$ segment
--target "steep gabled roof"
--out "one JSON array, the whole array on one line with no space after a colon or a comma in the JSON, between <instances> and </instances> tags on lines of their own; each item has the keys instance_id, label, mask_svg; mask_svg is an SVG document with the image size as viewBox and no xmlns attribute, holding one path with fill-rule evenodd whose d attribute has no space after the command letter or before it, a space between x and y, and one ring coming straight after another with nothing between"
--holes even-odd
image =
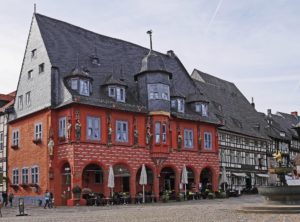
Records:
<instances>
[{"instance_id":1,"label":"steep gabled roof","mask_svg":"<svg viewBox=\"0 0 300 222\"><path fill-rule=\"evenodd\" d=\"M254 137L262 138L267 139L267 135L264 130L267 124L263 116L257 112L254 108L245 97L233 83L202 72L194 69L192 77L197 77L195 81L199 89L205 93L211 102L209 106L209 110L215 114L215 116L225 125L221 129Z\"/></svg>"},{"instance_id":2,"label":"steep gabled roof","mask_svg":"<svg viewBox=\"0 0 300 222\"><path fill-rule=\"evenodd\" d=\"M64 79L74 68L78 64L77 60L79 60L79 66L84 66L89 71L89 75L93 80L93 94L88 98L81 97L79 101L89 104L97 105L111 108L120 106L127 110L140 110L141 105L138 100L137 89L137 85L133 77L140 72L142 68L142 62L146 55L149 55L149 49L140 46L132 43L98 34L76 26L39 14L35 14L36 19L52 66L57 68L61 79ZM185 97L190 94L195 92L195 86L190 76L180 61L174 53L167 55L155 51L151 52L160 58L151 59L151 63L147 64L147 68L159 67L167 72L172 74L171 87L184 94ZM124 79L128 87L126 94L126 104L120 104L116 103L103 92L103 86L112 74L115 79ZM89 61L95 54L95 50L97 52L98 66ZM61 103L57 106L71 102L64 98L60 98ZM212 122L216 120L213 117L207 121ZM151 64L154 62L159 62L159 64ZM79 98L81 96L75 95Z\"/></svg>"}]
</instances>

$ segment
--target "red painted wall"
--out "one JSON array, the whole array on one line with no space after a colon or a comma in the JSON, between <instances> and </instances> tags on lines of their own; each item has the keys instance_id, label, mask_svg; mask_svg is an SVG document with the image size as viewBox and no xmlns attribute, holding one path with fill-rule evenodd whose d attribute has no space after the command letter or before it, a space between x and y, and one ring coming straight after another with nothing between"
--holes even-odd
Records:
<instances>
[{"instance_id":1,"label":"red painted wall","mask_svg":"<svg viewBox=\"0 0 300 222\"><path fill-rule=\"evenodd\" d=\"M96 192L101 192L108 196L110 191L107 187L108 171L110 165L123 164L130 170L130 192L132 196L141 191L141 187L138 183L139 179L138 170L143 164L152 169L154 177L152 187L157 197L160 189L159 183L161 182L160 171L163 167L168 166L173 167L176 177L176 183L175 190L178 192L182 168L184 164L190 167L195 175L194 179L197 187L200 180L201 171L206 167L210 168L213 176L212 181L214 190L218 189L219 168L218 149L216 135L216 126L208 124L190 121L185 121L162 115L151 116L150 120L153 137L153 146L149 149L146 145L146 127L149 120L147 114L139 114L86 106L73 105L64 107L58 110L46 111L18 120L11 124L10 129L10 134L12 128L21 127L21 138L22 148L18 151L11 150L9 160L9 175L11 175L11 169L15 167L23 167L37 162L41 167L40 173L41 183L41 192L48 188L54 192L56 204L64 204L62 197L65 191L69 192L76 184L84 187L83 176L83 170L87 165L92 163L100 166L104 173L103 184L96 186L92 184L88 186ZM50 161L47 152L47 140L50 133L44 133L42 148L37 151L37 147L32 146L32 142L26 140L22 137L29 138L33 138L32 131L28 130L27 125L31 125L38 120L42 120L46 132L52 132L55 144L54 151L54 159ZM100 117L101 121L101 141L86 141L86 117L91 116ZM64 116L72 119L72 130L71 141L66 141L60 142L58 139L58 122L59 118ZM128 143L121 143L115 142L116 125L115 120L123 120L128 121L129 134L128 137ZM157 121L167 124L167 140L166 144L154 144L154 123ZM194 149L184 149L184 128L192 129L194 133ZM76 116L79 116L82 127L81 142L76 142L74 129ZM212 132L212 139L213 149L209 151L204 151L204 132ZM62 174L65 163L70 164L71 172L71 185L66 185ZM107 146L107 129L109 118L113 129L112 146ZM161 152L167 158L162 165L156 166L153 161L154 154L160 155ZM134 146L134 127L135 123L139 133L138 146ZM177 140L178 132L180 132L183 138L182 151L178 150ZM19 189L15 195L39 195L35 193L26 193ZM202 149L199 151L198 142L198 134L202 136ZM116 180L116 191L121 190L121 184ZM49 160L51 164L50 170L53 174L53 178L49 179ZM151 190L151 186L147 185L146 190Z\"/></svg>"}]
</instances>

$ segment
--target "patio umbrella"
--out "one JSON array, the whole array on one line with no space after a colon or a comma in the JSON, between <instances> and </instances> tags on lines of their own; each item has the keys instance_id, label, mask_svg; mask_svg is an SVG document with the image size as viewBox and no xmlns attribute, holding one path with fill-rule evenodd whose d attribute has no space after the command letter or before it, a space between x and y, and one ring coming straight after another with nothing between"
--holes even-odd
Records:
<instances>
[{"instance_id":1,"label":"patio umbrella","mask_svg":"<svg viewBox=\"0 0 300 222\"><path fill-rule=\"evenodd\" d=\"M114 180L114 174L112 166L110 165L109 169L108 182L108 187L111 188L111 191L113 197L113 189L115 185Z\"/></svg>"},{"instance_id":2,"label":"patio umbrella","mask_svg":"<svg viewBox=\"0 0 300 222\"><path fill-rule=\"evenodd\" d=\"M181 179L181 183L184 184L185 196L186 198L186 184L188 184L188 175L187 170L185 165L183 165L182 174Z\"/></svg>"},{"instance_id":3,"label":"patio umbrella","mask_svg":"<svg viewBox=\"0 0 300 222\"><path fill-rule=\"evenodd\" d=\"M224 187L224 191L226 191L226 182L228 184L227 176L226 173L226 169L224 165L222 169L221 184L223 183L224 185L223 189Z\"/></svg>"},{"instance_id":4,"label":"patio umbrella","mask_svg":"<svg viewBox=\"0 0 300 222\"><path fill-rule=\"evenodd\" d=\"M142 168L140 178L139 184L143 186L143 203L145 203L145 185L147 185L147 175L145 166L143 163Z\"/></svg>"}]
</instances>

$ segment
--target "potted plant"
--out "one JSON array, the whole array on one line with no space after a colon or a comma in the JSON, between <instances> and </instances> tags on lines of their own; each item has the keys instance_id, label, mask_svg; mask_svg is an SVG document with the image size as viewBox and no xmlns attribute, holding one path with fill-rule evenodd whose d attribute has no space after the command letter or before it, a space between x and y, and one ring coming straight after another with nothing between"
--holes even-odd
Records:
<instances>
[{"instance_id":1,"label":"potted plant","mask_svg":"<svg viewBox=\"0 0 300 222\"><path fill-rule=\"evenodd\" d=\"M169 197L169 192L168 191L164 191L162 197L161 195L162 202L166 203L167 201L168 203Z\"/></svg>"},{"instance_id":2,"label":"potted plant","mask_svg":"<svg viewBox=\"0 0 300 222\"><path fill-rule=\"evenodd\" d=\"M214 199L216 197L215 193L214 193L210 191L207 196L208 199Z\"/></svg>"},{"instance_id":3,"label":"potted plant","mask_svg":"<svg viewBox=\"0 0 300 222\"><path fill-rule=\"evenodd\" d=\"M176 200L179 201L179 202L184 200L184 193L181 192L177 194L177 196Z\"/></svg>"}]
</instances>

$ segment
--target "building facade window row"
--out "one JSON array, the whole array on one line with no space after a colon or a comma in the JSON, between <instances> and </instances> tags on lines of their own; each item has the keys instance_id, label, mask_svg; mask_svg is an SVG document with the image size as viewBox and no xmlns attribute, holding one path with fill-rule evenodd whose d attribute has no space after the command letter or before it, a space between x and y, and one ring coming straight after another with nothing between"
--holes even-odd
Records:
<instances>
[{"instance_id":1,"label":"building facade window row","mask_svg":"<svg viewBox=\"0 0 300 222\"><path fill-rule=\"evenodd\" d=\"M39 182L39 174L40 174L38 166L33 166L31 167L24 167L20 169L18 168L13 169L12 172L12 184L15 185L23 184L26 185L30 183L34 184L38 184ZM21 175L18 174L20 173ZM20 179L21 176L21 181Z\"/></svg>"}]
</instances>

